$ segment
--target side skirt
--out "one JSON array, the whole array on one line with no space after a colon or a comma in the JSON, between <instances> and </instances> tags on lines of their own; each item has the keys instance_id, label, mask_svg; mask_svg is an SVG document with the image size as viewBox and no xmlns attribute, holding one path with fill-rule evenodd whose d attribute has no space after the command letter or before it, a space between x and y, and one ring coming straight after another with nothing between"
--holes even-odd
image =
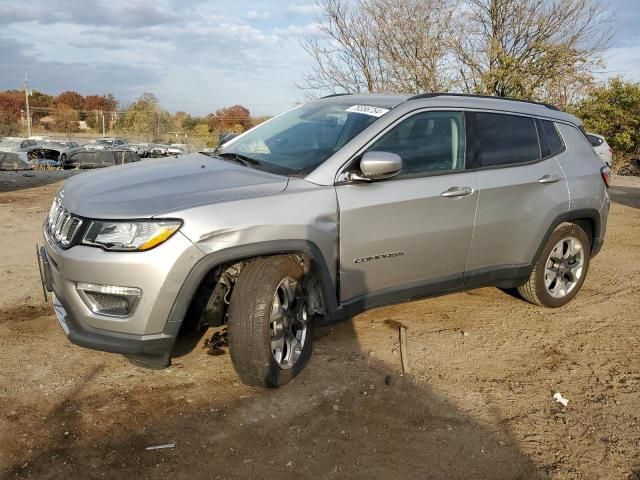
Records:
<instances>
[{"instance_id":1,"label":"side skirt","mask_svg":"<svg viewBox=\"0 0 640 480\"><path fill-rule=\"evenodd\" d=\"M371 293L346 301L329 316L328 323L332 323L347 320L358 314L371 309L383 306L401 303L453 293L470 290L482 287L495 286L501 288L514 288L525 283L533 269L533 265L524 265L520 266L507 266L487 268L435 280L414 283L407 286L393 287Z\"/></svg>"}]
</instances>

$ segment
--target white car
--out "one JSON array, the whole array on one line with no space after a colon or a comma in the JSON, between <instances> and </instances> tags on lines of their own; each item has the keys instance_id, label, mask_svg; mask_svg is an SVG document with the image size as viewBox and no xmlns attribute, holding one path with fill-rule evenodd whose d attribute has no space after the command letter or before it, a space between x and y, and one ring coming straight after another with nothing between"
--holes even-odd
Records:
<instances>
[{"instance_id":1,"label":"white car","mask_svg":"<svg viewBox=\"0 0 640 480\"><path fill-rule=\"evenodd\" d=\"M611 167L613 160L613 153L604 136L593 133L586 133L587 137L592 145L594 149L597 154L604 162L608 167Z\"/></svg>"},{"instance_id":2,"label":"white car","mask_svg":"<svg viewBox=\"0 0 640 480\"><path fill-rule=\"evenodd\" d=\"M85 149L90 150L120 150L127 149L128 145L126 141L121 138L104 137L91 141L84 145Z\"/></svg>"}]
</instances>

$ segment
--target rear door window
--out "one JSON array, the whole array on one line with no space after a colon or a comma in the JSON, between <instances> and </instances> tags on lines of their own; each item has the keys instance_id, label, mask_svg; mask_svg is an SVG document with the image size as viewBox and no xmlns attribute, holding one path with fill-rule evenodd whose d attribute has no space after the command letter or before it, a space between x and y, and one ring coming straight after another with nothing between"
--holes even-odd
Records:
<instances>
[{"instance_id":1,"label":"rear door window","mask_svg":"<svg viewBox=\"0 0 640 480\"><path fill-rule=\"evenodd\" d=\"M541 159L541 149L535 122L533 118L522 116L488 113L476 113L475 123L480 147L479 163L478 167L509 166Z\"/></svg>"}]
</instances>

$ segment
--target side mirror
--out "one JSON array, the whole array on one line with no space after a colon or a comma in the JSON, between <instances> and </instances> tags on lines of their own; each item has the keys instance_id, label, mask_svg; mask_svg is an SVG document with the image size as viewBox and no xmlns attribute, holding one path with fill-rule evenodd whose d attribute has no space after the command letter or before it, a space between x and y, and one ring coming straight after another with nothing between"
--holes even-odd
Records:
<instances>
[{"instance_id":1,"label":"side mirror","mask_svg":"<svg viewBox=\"0 0 640 480\"><path fill-rule=\"evenodd\" d=\"M400 156L394 153L379 151L372 151L364 154L360 161L360 174L349 173L348 180L363 181L368 182L390 178L395 176L401 172L402 168L402 160Z\"/></svg>"}]
</instances>

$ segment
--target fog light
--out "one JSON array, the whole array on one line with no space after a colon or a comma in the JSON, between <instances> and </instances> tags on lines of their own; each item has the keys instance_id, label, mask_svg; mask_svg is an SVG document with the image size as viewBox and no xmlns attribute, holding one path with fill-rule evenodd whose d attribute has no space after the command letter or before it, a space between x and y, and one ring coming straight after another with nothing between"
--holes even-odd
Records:
<instances>
[{"instance_id":1,"label":"fog light","mask_svg":"<svg viewBox=\"0 0 640 480\"><path fill-rule=\"evenodd\" d=\"M132 287L123 287L93 284L81 282L77 284L77 289L82 299L92 312L103 315L111 316L124 317L131 315L142 294L140 289Z\"/></svg>"}]
</instances>

